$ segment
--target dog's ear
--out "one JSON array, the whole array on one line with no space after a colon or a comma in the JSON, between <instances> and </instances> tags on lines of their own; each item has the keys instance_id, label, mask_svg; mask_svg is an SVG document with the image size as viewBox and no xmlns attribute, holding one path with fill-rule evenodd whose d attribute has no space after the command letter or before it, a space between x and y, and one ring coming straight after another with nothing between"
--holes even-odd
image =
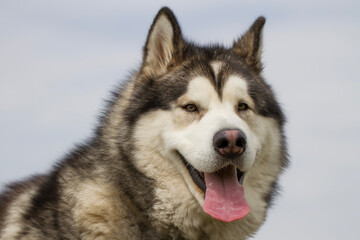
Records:
<instances>
[{"instance_id":1,"label":"dog's ear","mask_svg":"<svg viewBox=\"0 0 360 240\"><path fill-rule=\"evenodd\" d=\"M262 50L262 37L263 27L265 23L265 18L261 16L261 17L257 18L256 20L249 29L239 40L234 43L233 47L233 51L235 51L255 72L260 73L263 69L261 60Z\"/></svg>"},{"instance_id":2,"label":"dog's ear","mask_svg":"<svg viewBox=\"0 0 360 240\"><path fill-rule=\"evenodd\" d=\"M183 43L181 31L178 23L172 11L169 8L165 7L160 10L155 18L153 23L149 31L146 43L143 50L143 55L142 72L146 74L153 75L158 75L162 74L166 72L169 66L176 63L181 56Z\"/></svg>"}]
</instances>

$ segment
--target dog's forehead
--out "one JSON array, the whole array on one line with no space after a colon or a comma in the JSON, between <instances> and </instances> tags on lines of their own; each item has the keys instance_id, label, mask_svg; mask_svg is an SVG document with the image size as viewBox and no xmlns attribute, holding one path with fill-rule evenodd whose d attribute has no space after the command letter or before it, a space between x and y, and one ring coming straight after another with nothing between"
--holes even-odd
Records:
<instances>
[{"instance_id":1,"label":"dog's forehead","mask_svg":"<svg viewBox=\"0 0 360 240\"><path fill-rule=\"evenodd\" d=\"M201 74L192 78L189 82L188 89L187 87L186 95L191 96L194 101L208 101L212 100L223 101L231 101L241 99L246 99L250 101L250 97L248 93L248 85L246 79L238 74L231 72L224 73L221 69L226 68L225 64L219 61L213 61L208 65L213 73L211 77L208 74L204 75Z\"/></svg>"}]
</instances>

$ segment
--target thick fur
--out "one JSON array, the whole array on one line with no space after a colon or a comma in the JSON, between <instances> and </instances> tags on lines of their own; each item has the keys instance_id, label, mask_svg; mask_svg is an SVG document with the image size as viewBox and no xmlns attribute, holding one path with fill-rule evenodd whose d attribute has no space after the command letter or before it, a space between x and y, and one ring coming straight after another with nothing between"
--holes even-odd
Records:
<instances>
[{"instance_id":1,"label":"thick fur","mask_svg":"<svg viewBox=\"0 0 360 240\"><path fill-rule=\"evenodd\" d=\"M47 175L33 177L25 181L9 185L0 196L0 239L88 239L245 239L254 234L265 220L267 211L276 193L278 176L287 165L285 138L283 133L284 117L271 89L261 76L262 68L261 60L263 17L258 18L246 33L229 48L218 45L208 46L198 46L183 39L179 25L173 13L167 8L163 8L158 13L151 27L143 52L143 62L141 68L114 93L94 135L88 142L76 148L54 167L53 171ZM241 159L232 164L245 173L244 183L245 195L251 211L245 218L229 223L221 222L203 212L204 193L193 181L182 158L201 173L215 171L226 164L213 149L212 138L217 131L229 128L241 129L247 136L248 146ZM187 111L185 106L189 104L197 105L196 111ZM249 108L243 111L238 109L238 103L246 103Z\"/></svg>"}]
</instances>

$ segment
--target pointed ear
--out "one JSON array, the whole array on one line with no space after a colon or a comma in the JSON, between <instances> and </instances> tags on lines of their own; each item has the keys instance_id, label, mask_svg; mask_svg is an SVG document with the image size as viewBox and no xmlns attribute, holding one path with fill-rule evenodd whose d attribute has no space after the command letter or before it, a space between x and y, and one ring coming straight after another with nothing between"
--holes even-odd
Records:
<instances>
[{"instance_id":1,"label":"pointed ear","mask_svg":"<svg viewBox=\"0 0 360 240\"><path fill-rule=\"evenodd\" d=\"M239 56L245 60L245 61L255 72L260 73L262 70L261 56L262 54L262 35L263 27L265 23L265 18L261 16L255 21L249 29L238 41L234 43L233 47L233 51L235 51Z\"/></svg>"},{"instance_id":2,"label":"pointed ear","mask_svg":"<svg viewBox=\"0 0 360 240\"><path fill-rule=\"evenodd\" d=\"M142 70L143 73L153 75L159 75L165 73L167 69L171 64L175 64L176 60L181 57L182 48L183 42L180 28L178 23L172 11L169 8L165 7L160 10L155 18L153 23L149 31L146 43L144 47Z\"/></svg>"}]
</instances>

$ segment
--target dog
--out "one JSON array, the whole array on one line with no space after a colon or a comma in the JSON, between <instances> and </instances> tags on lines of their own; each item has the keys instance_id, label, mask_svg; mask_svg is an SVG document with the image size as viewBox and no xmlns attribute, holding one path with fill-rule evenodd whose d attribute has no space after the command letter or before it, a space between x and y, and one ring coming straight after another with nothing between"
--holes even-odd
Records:
<instances>
[{"instance_id":1,"label":"dog","mask_svg":"<svg viewBox=\"0 0 360 240\"><path fill-rule=\"evenodd\" d=\"M284 129L285 117L273 92L262 76L262 34L265 18L260 16L245 33L229 47L218 45L199 46L184 39L177 20L170 8L164 7L157 14L150 28L143 51L142 65L130 78L114 91L92 137L72 151L56 164L49 174L32 176L26 180L8 185L0 196L0 240L17 239L37 240L48 239L84 239L88 240L145 239L246 239L254 235L264 221L278 189L278 178L288 164Z\"/></svg>"}]
</instances>

